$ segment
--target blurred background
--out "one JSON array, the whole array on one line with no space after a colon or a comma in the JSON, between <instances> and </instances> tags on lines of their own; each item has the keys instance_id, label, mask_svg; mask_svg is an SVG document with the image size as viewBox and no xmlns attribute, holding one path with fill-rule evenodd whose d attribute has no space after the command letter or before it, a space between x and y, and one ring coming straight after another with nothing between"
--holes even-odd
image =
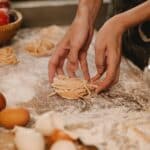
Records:
<instances>
[{"instance_id":1,"label":"blurred background","mask_svg":"<svg viewBox=\"0 0 150 150\"><path fill-rule=\"evenodd\" d=\"M21 12L23 16L23 20L22 27L28 27L26 28L37 27L43 27L53 25L63 25L61 26L69 25L71 24L73 19L75 15L79 0L11 0L13 8L20 11ZM134 62L137 66L143 70L147 65L148 67L148 62L150 55L150 48L149 43L144 43L138 33L139 25L136 26L128 30L123 36L123 45L122 43L123 54L128 58ZM103 0L104 3L98 14L95 26L97 30L98 29L102 26L107 19L112 15L112 11L115 14L124 11L137 5L143 2L143 0L130 1L120 0ZM143 26L146 26L146 33L148 33L150 23L149 22L147 23L143 23ZM114 2L115 5L112 5L111 1ZM128 34L130 31L130 35Z\"/></svg>"},{"instance_id":2,"label":"blurred background","mask_svg":"<svg viewBox=\"0 0 150 150\"><path fill-rule=\"evenodd\" d=\"M46 26L48 25L55 24L62 25L66 25L71 23L75 15L76 10L78 2L78 0L40 0L42 1L36 0L12 0L13 6L16 9L21 11L23 15L24 19L23 24L24 27ZM101 19L97 19L96 26L96 28L100 27L103 24L107 17L108 9L110 0L104 0L104 3L103 8L99 13L98 18L102 18Z\"/></svg>"},{"instance_id":3,"label":"blurred background","mask_svg":"<svg viewBox=\"0 0 150 150\"><path fill-rule=\"evenodd\" d=\"M12 0L12 6L23 14L23 27L36 27L40 26L41 27L55 24L60 25L70 25L76 13L77 5L79 0L40 0L42 1L36 0ZM148 46L144 43L144 46L139 45L139 41L140 39L137 32L138 26L134 28L131 31L132 36L129 37L130 41L128 40L128 36L126 33L124 37L123 48L123 50L126 56L130 59L142 69L147 65L148 65L148 60L150 55L149 50L149 43ZM110 2L114 0L103 0L104 3L101 10L99 11L95 25L96 29L99 29L112 13L117 13L126 10L128 7L131 8L141 3L143 1L141 0L134 1L116 0L115 7L113 7L112 3ZM114 9L118 9L117 11Z\"/></svg>"}]
</instances>

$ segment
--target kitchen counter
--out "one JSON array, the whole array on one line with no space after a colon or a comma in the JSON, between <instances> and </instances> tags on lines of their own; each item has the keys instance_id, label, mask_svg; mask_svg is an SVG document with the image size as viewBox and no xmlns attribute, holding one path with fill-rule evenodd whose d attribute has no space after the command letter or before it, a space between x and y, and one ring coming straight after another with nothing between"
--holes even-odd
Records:
<instances>
[{"instance_id":1,"label":"kitchen counter","mask_svg":"<svg viewBox=\"0 0 150 150\"><path fill-rule=\"evenodd\" d=\"M143 79L143 72L141 71L128 60L124 58L122 58L119 83L114 86L109 90L98 95L94 95L90 98L85 100L67 100L63 99L58 96L49 97L48 95L52 90L48 82L48 69L47 69L49 57L34 58L24 51L27 43L37 36L41 29L42 28L28 28L20 30L18 34L14 39L12 45L20 61L19 65L0 67L0 89L6 96L9 106L19 105L27 107L31 112L33 116L36 116L44 113L48 111L54 111L59 113L65 117L67 121L67 125L69 130L79 135L82 140L86 143L96 145L99 149L114 150L130 149L135 150L148 150L150 145L150 107L150 90ZM55 32L51 37L51 39L55 44L62 38L68 27L56 26L52 26ZM95 74L94 57L94 48L95 36L89 50L88 61L91 75ZM80 71L77 75L81 76Z\"/></svg>"}]
</instances>

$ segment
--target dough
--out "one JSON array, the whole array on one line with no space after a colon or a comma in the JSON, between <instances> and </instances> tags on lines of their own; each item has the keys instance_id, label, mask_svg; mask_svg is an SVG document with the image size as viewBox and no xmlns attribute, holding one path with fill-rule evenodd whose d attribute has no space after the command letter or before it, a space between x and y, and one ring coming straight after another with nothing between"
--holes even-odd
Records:
<instances>
[{"instance_id":1,"label":"dough","mask_svg":"<svg viewBox=\"0 0 150 150\"><path fill-rule=\"evenodd\" d=\"M10 47L3 47L5 48L1 48L0 51L0 65L7 65L12 64L16 64L20 61L18 61L16 56L12 48Z\"/></svg>"},{"instance_id":2,"label":"dough","mask_svg":"<svg viewBox=\"0 0 150 150\"><path fill-rule=\"evenodd\" d=\"M65 140L61 140L53 144L51 148L49 149L52 150L77 150L73 142Z\"/></svg>"},{"instance_id":3,"label":"dough","mask_svg":"<svg viewBox=\"0 0 150 150\"><path fill-rule=\"evenodd\" d=\"M91 95L91 90L93 89L93 85L88 84L86 80L84 80L77 78L71 78L64 76L59 76L54 78L54 82L52 83L52 87L53 87L55 92L62 97L68 99L75 99L84 98L84 96Z\"/></svg>"},{"instance_id":4,"label":"dough","mask_svg":"<svg viewBox=\"0 0 150 150\"><path fill-rule=\"evenodd\" d=\"M52 51L52 49L54 46L54 44L52 42L45 38L46 39L41 38L39 39L33 40L32 42L27 44L26 50L30 55L39 57L42 56L46 56L51 55Z\"/></svg>"}]
</instances>

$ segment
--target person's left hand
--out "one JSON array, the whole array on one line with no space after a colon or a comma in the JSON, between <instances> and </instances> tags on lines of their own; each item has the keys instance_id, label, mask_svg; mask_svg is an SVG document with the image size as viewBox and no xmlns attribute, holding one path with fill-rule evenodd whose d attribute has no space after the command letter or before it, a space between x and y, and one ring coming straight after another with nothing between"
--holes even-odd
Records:
<instances>
[{"instance_id":1,"label":"person's left hand","mask_svg":"<svg viewBox=\"0 0 150 150\"><path fill-rule=\"evenodd\" d=\"M97 74L94 76L92 80L93 82L94 83L98 85L98 87L96 90L97 93L107 89L117 82L119 78L119 72L121 56L121 41L124 28L116 17L113 17L107 21L99 31L97 36L95 48L95 61L97 70ZM104 79L99 80L106 71L106 75Z\"/></svg>"},{"instance_id":2,"label":"person's left hand","mask_svg":"<svg viewBox=\"0 0 150 150\"><path fill-rule=\"evenodd\" d=\"M82 17L80 17L76 18L72 24L64 37L57 46L56 50L49 62L49 78L50 82L52 82L55 75L58 74L56 75L64 74L64 70L63 69L65 60L67 60L67 64L66 69L69 77L73 77L76 76L76 71L78 68L79 63L85 79L88 80L90 79L90 75L89 75L87 59L86 60L87 55L87 51L89 46L92 39L93 33L93 26L91 22L84 16Z\"/></svg>"}]
</instances>

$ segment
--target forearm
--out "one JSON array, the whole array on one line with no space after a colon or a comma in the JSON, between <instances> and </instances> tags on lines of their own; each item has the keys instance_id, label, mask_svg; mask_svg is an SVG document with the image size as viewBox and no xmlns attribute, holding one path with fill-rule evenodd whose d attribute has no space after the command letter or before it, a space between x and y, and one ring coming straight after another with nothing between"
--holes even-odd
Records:
<instances>
[{"instance_id":1,"label":"forearm","mask_svg":"<svg viewBox=\"0 0 150 150\"><path fill-rule=\"evenodd\" d=\"M118 19L123 26L125 30L131 27L141 23L147 20L150 20L150 2L149 0L140 5L125 12L115 16L117 19L118 17Z\"/></svg>"},{"instance_id":2,"label":"forearm","mask_svg":"<svg viewBox=\"0 0 150 150\"><path fill-rule=\"evenodd\" d=\"M79 0L79 3L77 11L76 18L80 17L89 18L87 19L91 22L90 23L94 24L97 15L101 5L102 5L102 0Z\"/></svg>"}]
</instances>

